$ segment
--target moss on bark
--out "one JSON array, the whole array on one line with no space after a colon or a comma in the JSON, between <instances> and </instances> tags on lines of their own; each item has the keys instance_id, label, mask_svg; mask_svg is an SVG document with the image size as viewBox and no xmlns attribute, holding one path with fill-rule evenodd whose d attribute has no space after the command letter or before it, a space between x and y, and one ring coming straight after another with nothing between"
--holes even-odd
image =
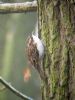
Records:
<instances>
[{"instance_id":1,"label":"moss on bark","mask_svg":"<svg viewBox=\"0 0 75 100\"><path fill-rule=\"evenodd\" d=\"M42 81L42 100L74 100L74 98L75 90L71 89L71 78L73 83L72 86L74 87L75 82L74 81L75 79L71 77L74 75L75 78L75 72L74 65L75 63L73 53L75 56L74 52L75 48L74 49L75 41L74 43L75 24L73 23L74 19L74 15L73 12L75 13L74 7L73 6L73 2L72 2L69 0L51 0L53 1L47 0L38 0L39 19L40 35L42 39L43 40L45 45L46 51L44 59L43 68L45 74L47 78L46 79ZM74 72L73 70L74 68Z\"/></svg>"}]
</instances>

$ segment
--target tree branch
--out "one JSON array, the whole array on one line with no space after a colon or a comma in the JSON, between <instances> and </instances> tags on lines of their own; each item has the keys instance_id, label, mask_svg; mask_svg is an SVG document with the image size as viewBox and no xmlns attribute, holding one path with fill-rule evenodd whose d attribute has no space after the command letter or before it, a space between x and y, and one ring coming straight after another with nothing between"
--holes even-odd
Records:
<instances>
[{"instance_id":1,"label":"tree branch","mask_svg":"<svg viewBox=\"0 0 75 100\"><path fill-rule=\"evenodd\" d=\"M36 0L31 2L17 3L0 3L0 13L4 14L11 13L22 13L29 12L33 12L37 10L37 1Z\"/></svg>"},{"instance_id":2,"label":"tree branch","mask_svg":"<svg viewBox=\"0 0 75 100\"><path fill-rule=\"evenodd\" d=\"M10 86L12 85L7 82L1 77L0 76L0 81L5 87L11 91L16 95L24 100L33 100L33 99L23 94L17 90L12 86Z\"/></svg>"}]
</instances>

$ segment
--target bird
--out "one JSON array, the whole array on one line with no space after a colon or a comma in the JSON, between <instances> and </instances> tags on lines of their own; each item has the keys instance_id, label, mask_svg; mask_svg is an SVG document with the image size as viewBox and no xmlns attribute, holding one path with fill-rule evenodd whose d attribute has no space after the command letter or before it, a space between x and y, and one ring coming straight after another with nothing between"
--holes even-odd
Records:
<instances>
[{"instance_id":1,"label":"bird","mask_svg":"<svg viewBox=\"0 0 75 100\"><path fill-rule=\"evenodd\" d=\"M42 41L38 36L39 35L34 34L36 35L33 34L32 35L28 37L27 42L27 54L29 63L33 66L34 66L34 67L39 73L41 78L45 77L44 76L44 75L43 71L41 67L42 67L41 64L42 59L43 61L44 53L44 45Z\"/></svg>"}]
</instances>

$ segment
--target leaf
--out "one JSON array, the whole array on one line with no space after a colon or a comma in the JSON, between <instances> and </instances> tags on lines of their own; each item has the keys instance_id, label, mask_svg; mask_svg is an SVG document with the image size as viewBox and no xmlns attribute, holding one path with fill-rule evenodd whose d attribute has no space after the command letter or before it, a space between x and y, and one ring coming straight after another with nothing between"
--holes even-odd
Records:
<instances>
[{"instance_id":1,"label":"leaf","mask_svg":"<svg viewBox=\"0 0 75 100\"><path fill-rule=\"evenodd\" d=\"M24 69L24 74L23 72L24 76L24 82L28 82L31 76L31 72L29 68L25 68L27 69Z\"/></svg>"}]
</instances>

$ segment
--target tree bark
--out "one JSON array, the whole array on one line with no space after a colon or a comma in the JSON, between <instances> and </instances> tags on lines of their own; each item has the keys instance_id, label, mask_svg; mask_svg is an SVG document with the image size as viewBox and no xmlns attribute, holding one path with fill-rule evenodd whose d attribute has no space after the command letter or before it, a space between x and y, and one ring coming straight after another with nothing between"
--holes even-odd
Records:
<instances>
[{"instance_id":1,"label":"tree bark","mask_svg":"<svg viewBox=\"0 0 75 100\"><path fill-rule=\"evenodd\" d=\"M43 70L46 76L47 77L43 80L41 80L42 99L43 100L75 100L75 1L73 0L38 0L38 6L39 20L40 36L44 42L45 46L45 56L43 62Z\"/></svg>"}]
</instances>

